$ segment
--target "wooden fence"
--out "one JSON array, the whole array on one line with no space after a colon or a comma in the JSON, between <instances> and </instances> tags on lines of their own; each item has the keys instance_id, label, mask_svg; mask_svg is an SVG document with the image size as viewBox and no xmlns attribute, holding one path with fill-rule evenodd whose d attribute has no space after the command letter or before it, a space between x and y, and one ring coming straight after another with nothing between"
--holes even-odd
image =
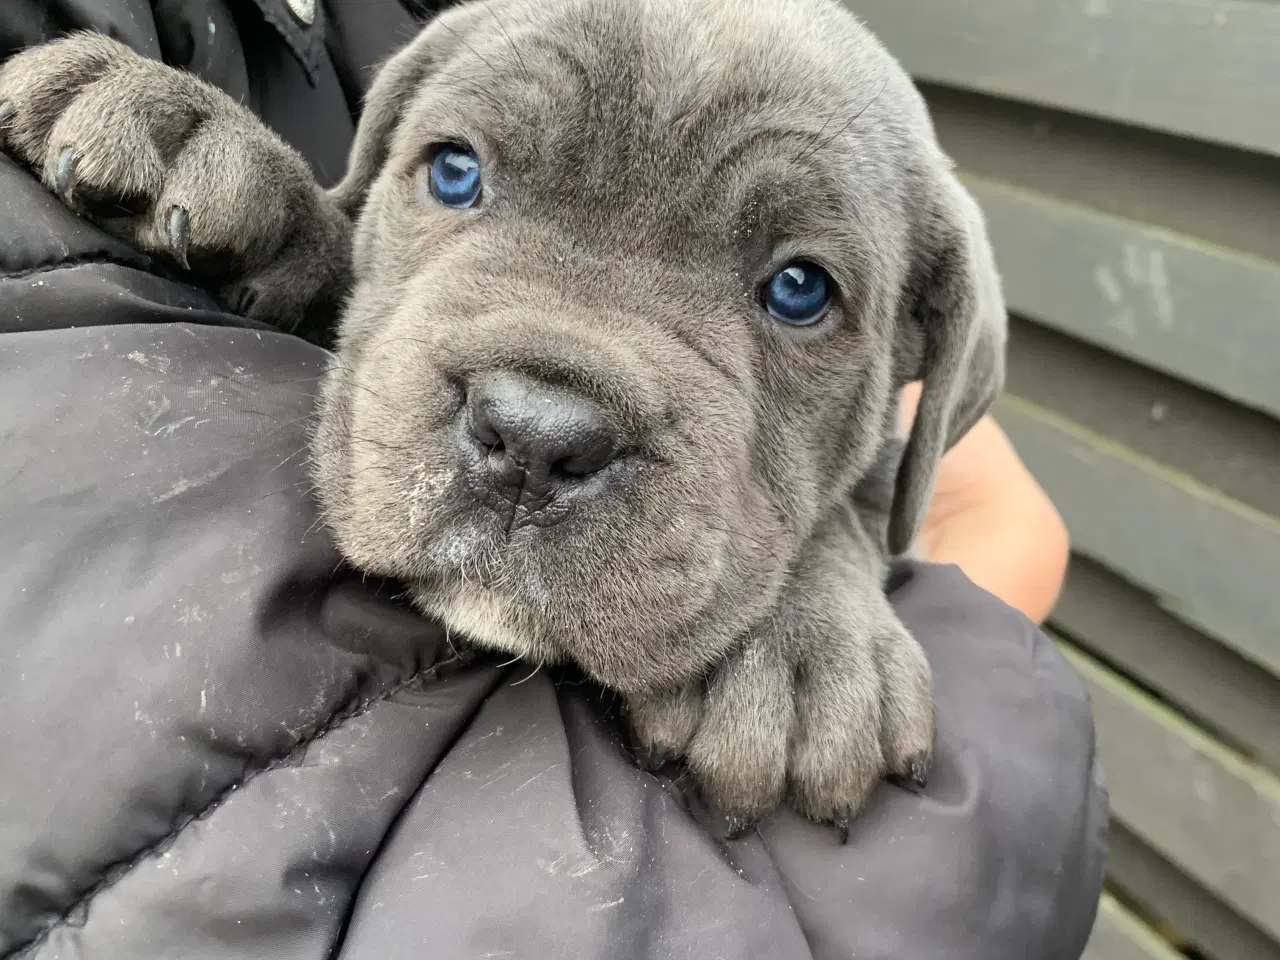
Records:
<instances>
[{"instance_id":1,"label":"wooden fence","mask_svg":"<svg viewBox=\"0 0 1280 960\"><path fill-rule=\"evenodd\" d=\"M1108 886L1086 957L1090 960L1280 960L1280 0L849 0L849 4L913 73L931 105L940 136L987 212L1012 314L1009 387L996 415L1068 521L1076 551L1067 587L1051 626L1091 691L1114 813Z\"/></svg>"}]
</instances>

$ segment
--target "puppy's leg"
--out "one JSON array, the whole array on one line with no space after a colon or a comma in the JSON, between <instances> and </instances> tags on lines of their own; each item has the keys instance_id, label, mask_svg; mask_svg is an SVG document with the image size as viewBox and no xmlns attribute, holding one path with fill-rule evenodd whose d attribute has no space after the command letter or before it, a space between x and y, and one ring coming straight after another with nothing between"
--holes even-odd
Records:
<instances>
[{"instance_id":1,"label":"puppy's leg","mask_svg":"<svg viewBox=\"0 0 1280 960\"><path fill-rule=\"evenodd\" d=\"M784 798L799 812L814 820L833 823L847 840L850 824L880 780L889 775L921 788L926 781L934 734L930 671L922 650L899 621L883 591L880 555L851 507L842 506L809 545L783 593L780 604L723 663L702 689L690 687L675 695L630 704L637 736L649 749L680 747L658 733L698 719L683 751L690 770L709 801L726 816L730 837L743 833L750 824L768 815Z\"/></svg>"},{"instance_id":2,"label":"puppy's leg","mask_svg":"<svg viewBox=\"0 0 1280 960\"><path fill-rule=\"evenodd\" d=\"M787 746L795 721L793 670L788 652L771 630L765 630L742 646L719 668L707 691L702 721L687 750L688 767L709 801L726 815L728 837L733 840L747 832L755 822L769 814L785 797L787 785Z\"/></svg>"},{"instance_id":3,"label":"puppy's leg","mask_svg":"<svg viewBox=\"0 0 1280 960\"><path fill-rule=\"evenodd\" d=\"M34 170L67 206L148 254L156 255L216 291L239 313L306 333L331 320L350 280L350 225L318 188L304 160L240 105L198 78L141 56L121 44L98 34L80 34L26 50L0 67L0 148Z\"/></svg>"},{"instance_id":4,"label":"puppy's leg","mask_svg":"<svg viewBox=\"0 0 1280 960\"><path fill-rule=\"evenodd\" d=\"M859 563L839 554L834 538L827 538L813 574L811 595L792 604L788 613L796 658L796 719L788 755L788 801L797 811L813 819L834 822L846 838L850 824L880 780L888 775L918 790L926 784L934 737L930 670L923 651L896 616L883 591L880 578L868 576ZM825 611L817 603L830 604Z\"/></svg>"}]
</instances>

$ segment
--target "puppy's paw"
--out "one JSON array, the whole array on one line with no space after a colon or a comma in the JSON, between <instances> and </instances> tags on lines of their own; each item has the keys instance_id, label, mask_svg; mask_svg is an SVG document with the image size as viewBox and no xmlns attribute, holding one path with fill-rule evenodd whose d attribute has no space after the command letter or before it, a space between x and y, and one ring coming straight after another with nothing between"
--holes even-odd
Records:
<instances>
[{"instance_id":1,"label":"puppy's paw","mask_svg":"<svg viewBox=\"0 0 1280 960\"><path fill-rule=\"evenodd\" d=\"M318 188L304 160L241 106L197 77L153 61L102 35L79 34L26 50L0 67L0 148L32 169L67 206L144 252L162 258L220 294L242 314L291 328L303 326L308 309L340 299L349 271L349 226Z\"/></svg>"},{"instance_id":2,"label":"puppy's paw","mask_svg":"<svg viewBox=\"0 0 1280 960\"><path fill-rule=\"evenodd\" d=\"M915 792L927 785L935 731L930 670L922 649L889 610L864 643L846 643L843 648L814 651L800 660L795 677L795 722L788 755L788 803L810 819L834 823L846 842L852 820L859 813L880 780L886 777Z\"/></svg>"},{"instance_id":3,"label":"puppy's paw","mask_svg":"<svg viewBox=\"0 0 1280 960\"><path fill-rule=\"evenodd\" d=\"M930 672L922 650L885 604L878 625L866 635L830 633L831 623L796 624L783 631L774 622L729 656L706 685L692 685L663 696L631 701L629 707L639 758L652 769L682 755L705 798L724 817L726 838L740 838L784 801L804 816L836 827L842 842L847 841L851 824L881 780L888 777L915 791L926 785L934 735Z\"/></svg>"},{"instance_id":4,"label":"puppy's paw","mask_svg":"<svg viewBox=\"0 0 1280 960\"><path fill-rule=\"evenodd\" d=\"M631 698L627 704L633 740L638 760L649 772L657 772L670 762L684 755L701 721L705 696L700 684L696 682L680 688L644 698Z\"/></svg>"}]
</instances>

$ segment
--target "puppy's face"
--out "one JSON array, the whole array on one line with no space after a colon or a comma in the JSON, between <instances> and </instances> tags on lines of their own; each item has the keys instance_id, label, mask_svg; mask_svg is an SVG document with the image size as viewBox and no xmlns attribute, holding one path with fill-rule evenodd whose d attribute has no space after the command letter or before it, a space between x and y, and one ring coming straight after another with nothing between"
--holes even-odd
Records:
<instances>
[{"instance_id":1,"label":"puppy's face","mask_svg":"<svg viewBox=\"0 0 1280 960\"><path fill-rule=\"evenodd\" d=\"M609 687L633 693L679 682L707 666L769 608L813 525L867 468L877 451L903 369L901 314L939 160L918 99L899 69L851 18L823 0L499 0L452 10L387 67L371 98L353 163L359 200L358 285L347 308L337 360L327 382L314 456L325 514L345 554L362 569L407 580L422 608L480 642L541 662L572 659Z\"/></svg>"}]
</instances>

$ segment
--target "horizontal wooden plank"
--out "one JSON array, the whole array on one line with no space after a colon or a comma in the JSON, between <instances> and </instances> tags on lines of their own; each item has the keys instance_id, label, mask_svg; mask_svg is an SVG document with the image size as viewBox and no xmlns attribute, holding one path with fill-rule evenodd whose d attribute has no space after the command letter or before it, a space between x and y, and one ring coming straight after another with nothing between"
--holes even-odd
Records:
<instances>
[{"instance_id":1,"label":"horizontal wooden plank","mask_svg":"<svg viewBox=\"0 0 1280 960\"><path fill-rule=\"evenodd\" d=\"M1272 212L1280 207L1280 180L1277 157L1237 150L1173 134L1129 126L1035 104L999 98L954 87L921 82L941 144L962 170L1131 220L1137 220L1280 263L1280 234L1275 230Z\"/></svg>"},{"instance_id":2,"label":"horizontal wooden plank","mask_svg":"<svg viewBox=\"0 0 1280 960\"><path fill-rule=\"evenodd\" d=\"M1091 936L1081 960L1183 960L1183 955L1174 951L1167 943L1109 894L1104 893L1101 898L1096 919Z\"/></svg>"},{"instance_id":3,"label":"horizontal wooden plank","mask_svg":"<svg viewBox=\"0 0 1280 960\"><path fill-rule=\"evenodd\" d=\"M1025 462L1064 516L1075 548L1154 594L1166 610L1231 645L1239 653L1280 676L1280 558L1280 520L1249 508L1044 409L1007 394L998 401L995 415Z\"/></svg>"},{"instance_id":4,"label":"horizontal wooden plank","mask_svg":"<svg viewBox=\"0 0 1280 960\"><path fill-rule=\"evenodd\" d=\"M1205 957L1223 960L1280 960L1280 944L1225 905L1139 838L1118 819L1113 817L1110 826L1108 868L1109 884L1120 889L1127 900L1176 927L1178 934L1199 948Z\"/></svg>"},{"instance_id":5,"label":"horizontal wooden plank","mask_svg":"<svg viewBox=\"0 0 1280 960\"><path fill-rule=\"evenodd\" d=\"M1092 699L1099 755L1108 779L1112 812L1133 831L1274 938L1280 938L1280 910L1276 909L1280 880L1280 781L1253 765L1249 765L1165 707L1065 642L1061 649L1083 677Z\"/></svg>"},{"instance_id":6,"label":"horizontal wooden plank","mask_svg":"<svg viewBox=\"0 0 1280 960\"><path fill-rule=\"evenodd\" d=\"M1193 238L1102 214L988 180L971 177L966 180L985 212L1011 310L1275 416L1280 414L1280 265L1198 242ZM1278 46L1276 75L1280 79L1280 50Z\"/></svg>"},{"instance_id":7,"label":"horizontal wooden plank","mask_svg":"<svg viewBox=\"0 0 1280 960\"><path fill-rule=\"evenodd\" d=\"M1258 510L1280 518L1280 418L1253 409L1065 333L1013 314L1008 328L1006 391L1047 409L1167 467Z\"/></svg>"},{"instance_id":8,"label":"horizontal wooden plank","mask_svg":"<svg viewBox=\"0 0 1280 960\"><path fill-rule=\"evenodd\" d=\"M1264 0L991 0L963 3L952 0L845 0L913 74L924 79L1053 106L1272 154L1280 154L1280 84L1276 84L1276 50L1280 48L1280 5Z\"/></svg>"},{"instance_id":9,"label":"horizontal wooden plank","mask_svg":"<svg viewBox=\"0 0 1280 960\"><path fill-rule=\"evenodd\" d=\"M1280 679L1159 609L1146 594L1083 556L1074 557L1051 622L1078 643L1148 687L1276 773L1280 773Z\"/></svg>"}]
</instances>

